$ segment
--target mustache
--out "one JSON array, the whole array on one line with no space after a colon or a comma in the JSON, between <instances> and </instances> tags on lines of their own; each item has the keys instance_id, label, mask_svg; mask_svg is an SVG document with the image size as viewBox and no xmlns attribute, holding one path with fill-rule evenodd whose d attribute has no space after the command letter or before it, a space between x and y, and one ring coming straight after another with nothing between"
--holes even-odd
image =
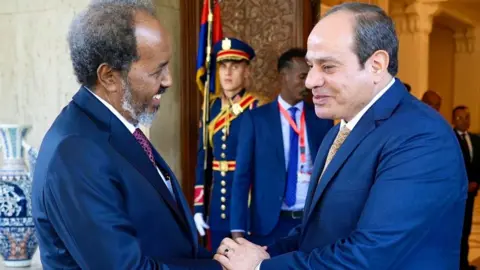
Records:
<instances>
[{"instance_id":1,"label":"mustache","mask_svg":"<svg viewBox=\"0 0 480 270\"><path fill-rule=\"evenodd\" d=\"M166 92L168 88L166 87L160 87L157 93L158 94L162 94L166 93Z\"/></svg>"}]
</instances>

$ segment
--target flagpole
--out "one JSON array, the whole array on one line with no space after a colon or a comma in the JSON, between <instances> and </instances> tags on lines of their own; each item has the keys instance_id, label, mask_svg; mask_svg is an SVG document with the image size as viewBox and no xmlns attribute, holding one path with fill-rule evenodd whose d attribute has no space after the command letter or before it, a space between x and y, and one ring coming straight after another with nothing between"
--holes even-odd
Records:
<instances>
[{"instance_id":1,"label":"flagpole","mask_svg":"<svg viewBox=\"0 0 480 270\"><path fill-rule=\"evenodd\" d=\"M213 5L214 0L207 0L209 9L208 14L207 30L206 67L206 79L204 88L203 113L203 149L205 154L204 163L204 170L206 170L208 163L208 150L209 140L208 127L210 103L210 77L211 77L210 73L211 67L211 52L213 44L212 45L213 19Z\"/></svg>"}]
</instances>

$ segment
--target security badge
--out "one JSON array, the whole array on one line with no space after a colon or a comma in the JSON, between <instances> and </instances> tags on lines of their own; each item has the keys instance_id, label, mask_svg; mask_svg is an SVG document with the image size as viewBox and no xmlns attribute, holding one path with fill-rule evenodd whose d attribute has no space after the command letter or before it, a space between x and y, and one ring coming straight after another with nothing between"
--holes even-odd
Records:
<instances>
[{"instance_id":1,"label":"security badge","mask_svg":"<svg viewBox=\"0 0 480 270\"><path fill-rule=\"evenodd\" d=\"M305 166L307 165L302 164L298 173L297 172L297 176L298 182L303 183L309 183L311 177L312 171L310 166Z\"/></svg>"}]
</instances>

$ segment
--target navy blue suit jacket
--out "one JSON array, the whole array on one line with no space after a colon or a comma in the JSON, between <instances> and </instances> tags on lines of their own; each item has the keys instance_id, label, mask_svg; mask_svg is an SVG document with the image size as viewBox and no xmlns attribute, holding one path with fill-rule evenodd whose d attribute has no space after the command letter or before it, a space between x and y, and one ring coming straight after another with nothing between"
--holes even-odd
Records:
<instances>
[{"instance_id":1,"label":"navy blue suit jacket","mask_svg":"<svg viewBox=\"0 0 480 270\"><path fill-rule=\"evenodd\" d=\"M170 174L176 202L167 187L139 144L122 122L85 88L81 88L70 103L62 111L46 134L40 149L35 172L32 193L33 215L40 246L42 264L45 269L215 269L220 267L209 254L198 246L197 235L189 209L180 187L171 170L157 152L154 153L157 166Z\"/></svg>"},{"instance_id":2,"label":"navy blue suit jacket","mask_svg":"<svg viewBox=\"0 0 480 270\"><path fill-rule=\"evenodd\" d=\"M267 249L273 258L262 262L260 269L374 269L378 270L455 269L459 268L460 243L467 190L467 178L461 150L450 126L439 114L408 93L400 81L396 80L394 84L362 117L334 157L317 185L330 147L339 129L338 125L329 132L320 147L314 168L303 224L288 236Z\"/></svg>"},{"instance_id":3,"label":"navy blue suit jacket","mask_svg":"<svg viewBox=\"0 0 480 270\"><path fill-rule=\"evenodd\" d=\"M278 222L281 209L284 198L286 183L286 170L280 111L277 99L275 101L251 111L244 112L239 136L236 161L237 165L233 182L231 206L231 230L238 230L249 231L253 234L267 235L273 230ZM315 114L314 107L306 102L304 104L306 128L312 163L324 137L333 125L333 121L320 119ZM252 187L250 210L248 206L249 187ZM250 227L246 224L250 219Z\"/></svg>"}]
</instances>

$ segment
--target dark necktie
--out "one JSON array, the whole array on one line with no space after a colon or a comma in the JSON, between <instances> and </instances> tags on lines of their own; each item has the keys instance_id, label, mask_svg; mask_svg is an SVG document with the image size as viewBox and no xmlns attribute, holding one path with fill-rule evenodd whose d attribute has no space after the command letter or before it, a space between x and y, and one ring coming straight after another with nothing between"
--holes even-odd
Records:
<instances>
[{"instance_id":1,"label":"dark necktie","mask_svg":"<svg viewBox=\"0 0 480 270\"><path fill-rule=\"evenodd\" d=\"M296 199L297 178L298 168L298 150L299 138L297 132L290 125L290 143L289 156L289 160L287 168L287 184L285 196L285 204L289 207L294 206ZM292 120L296 125L296 111L299 110L295 107L291 107L289 110Z\"/></svg>"},{"instance_id":2,"label":"dark necktie","mask_svg":"<svg viewBox=\"0 0 480 270\"><path fill-rule=\"evenodd\" d=\"M163 176L166 182L171 181L171 177L167 170L164 169L159 166L157 167L153 153L153 151L150 143L148 139L144 134L138 127L134 132L133 135L134 137L143 149L149 159L152 163L155 169L158 168ZM178 195L175 195L175 191L173 191L173 185L171 191L167 184L167 187L170 191L175 202Z\"/></svg>"},{"instance_id":3,"label":"dark necktie","mask_svg":"<svg viewBox=\"0 0 480 270\"><path fill-rule=\"evenodd\" d=\"M460 144L466 158L467 162L470 162L471 157L470 154L470 150L468 146L468 143L466 139L466 132L462 133L461 132L460 137L461 137Z\"/></svg>"},{"instance_id":4,"label":"dark necktie","mask_svg":"<svg viewBox=\"0 0 480 270\"><path fill-rule=\"evenodd\" d=\"M137 141L141 146L149 159L156 168L156 163L154 157L152 148L148 139L144 134L138 127L133 134L133 135ZM167 182L168 181L170 180L170 176L168 172L164 169L159 167L159 169Z\"/></svg>"},{"instance_id":5,"label":"dark necktie","mask_svg":"<svg viewBox=\"0 0 480 270\"><path fill-rule=\"evenodd\" d=\"M148 139L144 134L138 127L133 134L133 135L137 141L143 149L147 156L154 166L156 166L155 160L153 155L153 151L151 147L150 143Z\"/></svg>"}]
</instances>

